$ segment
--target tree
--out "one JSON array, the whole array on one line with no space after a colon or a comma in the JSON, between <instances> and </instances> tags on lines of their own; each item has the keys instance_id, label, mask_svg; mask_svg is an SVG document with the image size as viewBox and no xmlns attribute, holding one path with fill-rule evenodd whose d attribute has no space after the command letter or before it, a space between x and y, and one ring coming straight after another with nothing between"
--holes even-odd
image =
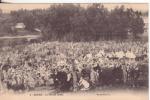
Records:
<instances>
[{"instance_id":1,"label":"tree","mask_svg":"<svg viewBox=\"0 0 150 100\"><path fill-rule=\"evenodd\" d=\"M83 41L87 35L85 35L89 33L88 28L87 17L86 19L85 13L86 15L86 10L80 7L79 7L76 13L74 13L74 15L70 18L71 28L71 33L70 33L72 37L72 40L77 41Z\"/></svg>"},{"instance_id":2,"label":"tree","mask_svg":"<svg viewBox=\"0 0 150 100\"><path fill-rule=\"evenodd\" d=\"M89 27L88 25L89 30L90 28L90 33L88 33L92 35L95 37L91 37L96 39L94 40L100 39L98 38L105 36L103 35L107 35L107 25L108 21L107 23L108 17L108 12L107 8L105 8L103 4L93 4L87 8L87 14L86 14Z\"/></svg>"},{"instance_id":3,"label":"tree","mask_svg":"<svg viewBox=\"0 0 150 100\"><path fill-rule=\"evenodd\" d=\"M73 91L77 91L78 84L77 81L77 76L75 64L75 60L74 59L70 59L72 60L72 66L71 71L73 78Z\"/></svg>"},{"instance_id":4,"label":"tree","mask_svg":"<svg viewBox=\"0 0 150 100\"><path fill-rule=\"evenodd\" d=\"M120 6L122 7L117 7L113 10L110 12L109 18L109 22L108 27L109 31L107 32L109 32L111 37L114 36L119 36L123 38L125 38L127 35L129 23L128 17L126 15L126 11L124 7L125 6Z\"/></svg>"},{"instance_id":5,"label":"tree","mask_svg":"<svg viewBox=\"0 0 150 100\"><path fill-rule=\"evenodd\" d=\"M136 11L136 13L135 11L132 17L132 20L130 21L131 23L130 22L131 26L130 24L131 29L131 33L132 32L134 37L136 38L138 34L142 34L144 31L144 23L143 19L141 15L141 12Z\"/></svg>"},{"instance_id":6,"label":"tree","mask_svg":"<svg viewBox=\"0 0 150 100\"><path fill-rule=\"evenodd\" d=\"M128 36L128 32L133 33L134 38L135 37L144 32L144 23L143 21L141 12L135 11L132 9L127 8L127 9L123 6L117 7L109 12L107 8L105 8L103 4L91 4L86 8L81 7L78 3L78 5L74 4L56 4L58 5L53 5L51 6L47 9L43 9L27 10L21 9L17 11L12 11L11 13L12 21L13 23L22 22L26 25L26 29L30 31L34 31L34 28L38 28L43 31L42 32L44 37L44 39L48 40L73 41L95 41L101 39L99 38L109 39L119 37L122 39L124 38L124 39Z\"/></svg>"}]
</instances>

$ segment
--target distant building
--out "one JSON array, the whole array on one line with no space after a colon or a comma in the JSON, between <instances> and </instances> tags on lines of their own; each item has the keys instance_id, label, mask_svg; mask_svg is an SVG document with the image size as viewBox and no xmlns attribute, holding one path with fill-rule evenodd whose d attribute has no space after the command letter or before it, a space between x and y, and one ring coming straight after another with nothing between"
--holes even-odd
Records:
<instances>
[{"instance_id":1,"label":"distant building","mask_svg":"<svg viewBox=\"0 0 150 100\"><path fill-rule=\"evenodd\" d=\"M23 33L27 30L25 30L26 27L24 23L17 23L11 27L11 30L15 33Z\"/></svg>"},{"instance_id":2,"label":"distant building","mask_svg":"<svg viewBox=\"0 0 150 100\"><path fill-rule=\"evenodd\" d=\"M17 23L14 28L18 31L23 30L26 28L25 24L23 23Z\"/></svg>"},{"instance_id":3,"label":"distant building","mask_svg":"<svg viewBox=\"0 0 150 100\"><path fill-rule=\"evenodd\" d=\"M7 37L3 37L3 39L11 39L9 38L18 40L20 39L25 40L28 42L36 42L41 41L42 35L41 30L37 28L32 28L35 30L31 31L27 30L25 24L23 23L16 23L14 26L13 24L11 28L13 32L13 35L15 36Z\"/></svg>"}]
</instances>

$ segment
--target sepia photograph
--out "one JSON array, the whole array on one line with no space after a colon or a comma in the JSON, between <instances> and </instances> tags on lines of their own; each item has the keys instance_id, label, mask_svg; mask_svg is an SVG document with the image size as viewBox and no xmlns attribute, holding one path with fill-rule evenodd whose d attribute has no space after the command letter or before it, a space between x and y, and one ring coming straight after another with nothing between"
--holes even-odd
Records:
<instances>
[{"instance_id":1,"label":"sepia photograph","mask_svg":"<svg viewBox=\"0 0 150 100\"><path fill-rule=\"evenodd\" d=\"M68 4L64 3L60 3L56 4L0 4L0 95L16 95L39 96L77 96L94 95L99 97L112 96L117 94L124 99L123 95L127 95L136 97L140 100L148 100L148 72L148 59L148 9L148 4L144 3L86 3L88 4L72 3Z\"/></svg>"}]
</instances>

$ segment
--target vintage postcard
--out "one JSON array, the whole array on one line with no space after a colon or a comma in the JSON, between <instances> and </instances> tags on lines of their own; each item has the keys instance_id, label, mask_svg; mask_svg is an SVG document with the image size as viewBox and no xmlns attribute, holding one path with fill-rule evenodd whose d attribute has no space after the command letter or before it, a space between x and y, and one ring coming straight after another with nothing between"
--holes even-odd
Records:
<instances>
[{"instance_id":1,"label":"vintage postcard","mask_svg":"<svg viewBox=\"0 0 150 100\"><path fill-rule=\"evenodd\" d=\"M66 4L62 3L52 4L2 4L0 6L0 95L3 100L10 99L15 100L19 97L23 99L40 99L44 97L46 99L65 99L97 100L103 100L107 99L122 100L128 100L132 99L139 100L148 100L148 64L148 21L148 4L144 3L90 3L85 4L79 3L74 3Z\"/></svg>"}]
</instances>

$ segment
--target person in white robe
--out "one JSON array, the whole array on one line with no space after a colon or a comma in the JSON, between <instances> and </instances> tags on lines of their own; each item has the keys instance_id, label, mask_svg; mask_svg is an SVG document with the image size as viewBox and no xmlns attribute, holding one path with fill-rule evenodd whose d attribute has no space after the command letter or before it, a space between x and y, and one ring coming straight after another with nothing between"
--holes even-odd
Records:
<instances>
[{"instance_id":1,"label":"person in white robe","mask_svg":"<svg viewBox=\"0 0 150 100\"><path fill-rule=\"evenodd\" d=\"M89 90L90 86L90 83L83 78L81 77L79 82L79 86L82 88L80 90L86 91L84 90Z\"/></svg>"}]
</instances>

